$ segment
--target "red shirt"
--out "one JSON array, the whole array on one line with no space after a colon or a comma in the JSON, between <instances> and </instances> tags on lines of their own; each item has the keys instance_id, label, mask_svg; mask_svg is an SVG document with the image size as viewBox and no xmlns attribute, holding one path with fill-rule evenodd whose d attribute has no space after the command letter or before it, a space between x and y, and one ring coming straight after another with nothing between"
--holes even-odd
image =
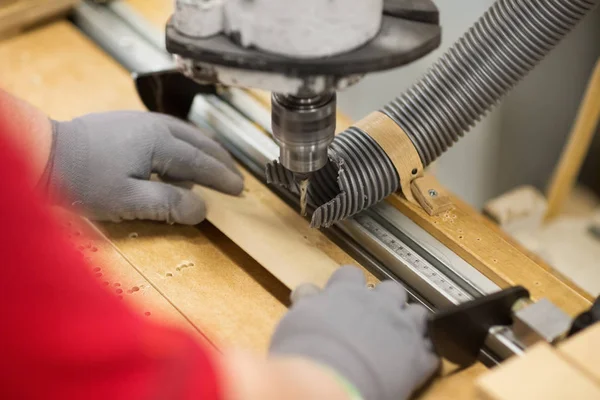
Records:
<instances>
[{"instance_id":1,"label":"red shirt","mask_svg":"<svg viewBox=\"0 0 600 400\"><path fill-rule=\"evenodd\" d=\"M16 153L0 130L0 390L0 399L217 399L219 394L215 369L207 351L183 332L153 324L129 309L113 295L100 286L83 260L63 237L57 224L39 197L33 194L23 178L27 172L27 164Z\"/></svg>"}]
</instances>

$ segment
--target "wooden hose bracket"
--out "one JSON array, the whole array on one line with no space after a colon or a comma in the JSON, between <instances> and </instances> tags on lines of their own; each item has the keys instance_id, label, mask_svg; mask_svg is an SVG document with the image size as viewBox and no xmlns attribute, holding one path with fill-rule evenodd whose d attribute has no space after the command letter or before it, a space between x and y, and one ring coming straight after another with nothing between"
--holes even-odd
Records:
<instances>
[{"instance_id":1,"label":"wooden hose bracket","mask_svg":"<svg viewBox=\"0 0 600 400\"><path fill-rule=\"evenodd\" d=\"M400 190L407 200L420 205L429 215L436 215L451 208L452 204L450 198L446 193L443 188L432 175L425 175L421 159L414 145L404 130L386 115L378 111L370 114L358 122L354 126L369 135L384 151L391 161L399 176L400 182Z\"/></svg>"}]
</instances>

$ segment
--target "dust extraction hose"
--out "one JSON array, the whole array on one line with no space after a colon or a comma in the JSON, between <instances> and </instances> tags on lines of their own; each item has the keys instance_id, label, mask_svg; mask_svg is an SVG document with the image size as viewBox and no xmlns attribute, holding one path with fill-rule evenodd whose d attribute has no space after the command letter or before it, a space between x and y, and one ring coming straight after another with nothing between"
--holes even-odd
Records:
<instances>
[{"instance_id":1,"label":"dust extraction hose","mask_svg":"<svg viewBox=\"0 0 600 400\"><path fill-rule=\"evenodd\" d=\"M384 107L382 111L404 130L414 145L424 166L431 163L457 141L493 106L549 53L553 48L600 0L498 0L486 12L434 65L423 78L402 95ZM388 156L369 135L355 126L337 136L330 148L331 164L317 173L311 183L310 198L316 208L312 218L312 225L316 227L331 225L377 203L399 188L399 176Z\"/></svg>"}]
</instances>

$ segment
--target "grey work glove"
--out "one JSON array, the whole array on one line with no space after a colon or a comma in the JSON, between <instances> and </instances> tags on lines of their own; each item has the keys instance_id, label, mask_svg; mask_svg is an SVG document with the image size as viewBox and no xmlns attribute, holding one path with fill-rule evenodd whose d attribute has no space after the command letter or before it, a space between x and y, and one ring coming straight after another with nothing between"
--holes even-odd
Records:
<instances>
[{"instance_id":1,"label":"grey work glove","mask_svg":"<svg viewBox=\"0 0 600 400\"><path fill-rule=\"evenodd\" d=\"M191 225L201 222L205 217L205 206L201 198L188 190L162 182L149 180L152 173L173 181L190 181L233 195L239 195L243 189L243 179L230 155L218 144L190 125L173 117L149 112L121 111L86 115L67 122L53 121L53 149L42 183L47 185L52 198L66 200L94 219L115 221L138 219L157 220Z\"/></svg>"},{"instance_id":2,"label":"grey work glove","mask_svg":"<svg viewBox=\"0 0 600 400\"><path fill-rule=\"evenodd\" d=\"M408 398L414 390L424 383L438 368L439 360L433 351L431 342L426 338L426 309L418 305L407 305L407 292L398 284L392 281L383 282L370 291L367 287L363 272L356 267L342 267L334 273L323 291L317 294L312 293L296 300L278 326L271 341L270 354L304 357L331 368L355 386L365 400L399 400Z\"/></svg>"}]
</instances>

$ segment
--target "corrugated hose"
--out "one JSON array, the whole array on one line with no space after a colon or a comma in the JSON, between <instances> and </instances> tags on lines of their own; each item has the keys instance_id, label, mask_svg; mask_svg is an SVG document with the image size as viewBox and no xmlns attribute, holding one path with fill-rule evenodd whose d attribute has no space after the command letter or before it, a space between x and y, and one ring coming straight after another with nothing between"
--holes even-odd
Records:
<instances>
[{"instance_id":1,"label":"corrugated hose","mask_svg":"<svg viewBox=\"0 0 600 400\"><path fill-rule=\"evenodd\" d=\"M424 166L429 165L464 135L530 71L597 5L599 0L497 0L484 14L433 66L422 78L403 94L385 106L382 111L404 130L414 144ZM309 192L310 202L315 209L311 223L313 227L329 226L379 202L399 188L399 176L388 156L371 137L356 127L351 127L336 137L330 148L330 165L313 175ZM274 162L266 171L272 182L288 185L290 181L282 182L277 179L281 166Z\"/></svg>"}]
</instances>

